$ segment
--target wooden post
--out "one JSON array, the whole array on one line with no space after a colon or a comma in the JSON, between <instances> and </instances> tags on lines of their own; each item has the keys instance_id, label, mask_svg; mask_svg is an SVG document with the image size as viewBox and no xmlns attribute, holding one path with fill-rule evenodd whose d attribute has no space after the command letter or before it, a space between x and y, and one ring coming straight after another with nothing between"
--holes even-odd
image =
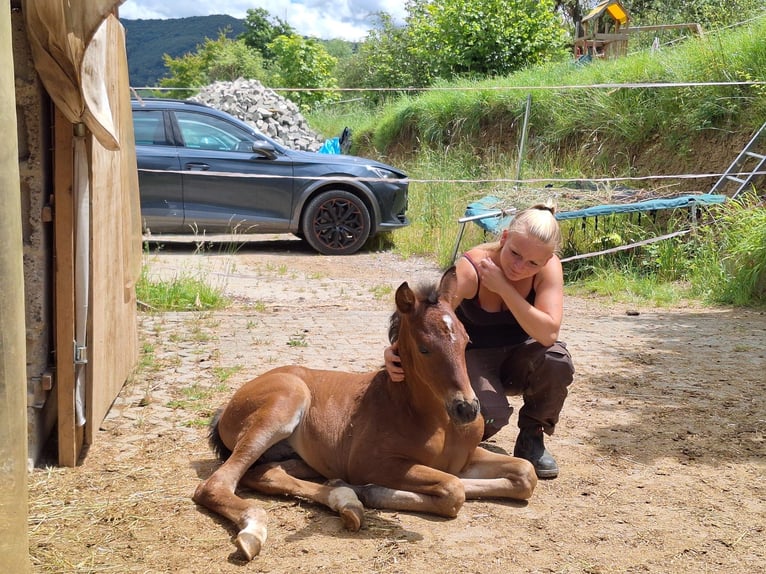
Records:
<instances>
[{"instance_id":1,"label":"wooden post","mask_svg":"<svg viewBox=\"0 0 766 574\"><path fill-rule=\"evenodd\" d=\"M25 574L30 572L28 545L28 502L27 473L28 441L27 432L27 409L26 340L21 205L15 88L10 9L9 4L4 4L0 10L0 120L5 136L0 144L0 229L0 321L0 441L0 566L0 572Z\"/></svg>"},{"instance_id":2,"label":"wooden post","mask_svg":"<svg viewBox=\"0 0 766 574\"><path fill-rule=\"evenodd\" d=\"M75 410L74 327L75 323L74 280L73 144L73 125L57 108L54 113L54 249L55 271L54 282L55 288L54 303L55 309L56 391L58 414L58 459L61 466L76 466L82 444L82 428L76 425Z\"/></svg>"}]
</instances>

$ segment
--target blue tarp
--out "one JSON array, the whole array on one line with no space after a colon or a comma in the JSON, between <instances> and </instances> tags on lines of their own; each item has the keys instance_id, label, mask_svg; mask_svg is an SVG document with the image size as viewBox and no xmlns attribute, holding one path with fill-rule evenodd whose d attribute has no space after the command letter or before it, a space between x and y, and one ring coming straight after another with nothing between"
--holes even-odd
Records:
<instances>
[{"instance_id":1,"label":"blue tarp","mask_svg":"<svg viewBox=\"0 0 766 574\"><path fill-rule=\"evenodd\" d=\"M327 154L341 154L340 139L341 138L335 137L324 140L325 141L318 151L318 153Z\"/></svg>"},{"instance_id":2,"label":"blue tarp","mask_svg":"<svg viewBox=\"0 0 766 574\"><path fill-rule=\"evenodd\" d=\"M695 204L719 204L725 202L726 196L717 194L696 194L667 199L655 199L632 203L599 205L578 210L556 213L556 219L563 220L601 216L622 213L640 212L689 207ZM486 218L476 219L475 223L485 230L494 233L498 233L510 223L513 215L504 213L501 206L503 202L500 198L493 196L486 196L469 204L465 213L465 217L472 217L487 213Z\"/></svg>"}]
</instances>

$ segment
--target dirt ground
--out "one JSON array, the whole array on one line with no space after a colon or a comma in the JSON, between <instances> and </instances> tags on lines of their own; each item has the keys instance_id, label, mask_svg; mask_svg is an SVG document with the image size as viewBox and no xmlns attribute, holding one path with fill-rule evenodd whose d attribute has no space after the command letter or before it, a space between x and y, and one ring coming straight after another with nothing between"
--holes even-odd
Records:
<instances>
[{"instance_id":1,"label":"dirt ground","mask_svg":"<svg viewBox=\"0 0 766 574\"><path fill-rule=\"evenodd\" d=\"M189 495L217 464L207 446L205 421L243 381L276 365L293 363L350 371L374 370L381 365L394 289L403 281L435 280L441 274L433 262L415 258L404 260L389 253L364 253L338 259L311 254L296 239L262 238L236 252L167 248L147 256L150 272L156 276L198 276L226 291L233 304L219 312L140 313L140 338L144 354L141 367L121 392L81 465L75 468L39 467L30 476L30 552L34 573L294 573L298 572L391 573L750 573L766 567L766 314L756 311L688 307L676 309L630 308L602 299L567 297L563 337L573 353L577 374L555 435L546 441L562 469L558 479L541 482L528 504L492 500L467 502L456 519L368 509L364 529L349 534L330 510L300 500L255 496L270 514L269 537L261 555L248 564L235 550L233 525L196 507ZM493 440L493 446L511 453L516 434L515 418Z\"/></svg>"}]
</instances>

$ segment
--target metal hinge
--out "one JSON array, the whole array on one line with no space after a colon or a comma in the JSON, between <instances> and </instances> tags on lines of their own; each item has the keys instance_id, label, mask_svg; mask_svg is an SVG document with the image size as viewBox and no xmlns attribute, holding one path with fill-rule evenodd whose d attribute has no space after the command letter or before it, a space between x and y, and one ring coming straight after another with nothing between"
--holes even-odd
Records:
<instances>
[{"instance_id":1,"label":"metal hinge","mask_svg":"<svg viewBox=\"0 0 766 574\"><path fill-rule=\"evenodd\" d=\"M79 345L75 341L74 348L74 365L84 365L88 363L87 350L87 346Z\"/></svg>"}]
</instances>

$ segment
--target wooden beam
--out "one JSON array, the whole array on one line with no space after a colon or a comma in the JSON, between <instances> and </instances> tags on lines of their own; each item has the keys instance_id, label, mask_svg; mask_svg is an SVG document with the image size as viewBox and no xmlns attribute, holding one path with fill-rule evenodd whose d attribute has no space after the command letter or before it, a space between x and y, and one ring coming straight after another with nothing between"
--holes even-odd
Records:
<instances>
[{"instance_id":1,"label":"wooden beam","mask_svg":"<svg viewBox=\"0 0 766 574\"><path fill-rule=\"evenodd\" d=\"M697 23L683 23L681 24L649 25L643 26L637 26L626 28L624 30L631 33L642 32L646 32L688 28L701 36L705 33L701 25Z\"/></svg>"},{"instance_id":2,"label":"wooden beam","mask_svg":"<svg viewBox=\"0 0 766 574\"><path fill-rule=\"evenodd\" d=\"M53 152L54 170L53 193L54 217L54 300L56 380L55 387L58 415L57 427L58 441L58 461L61 466L76 466L82 443L82 429L77 427L75 413L74 327L75 323L74 284L74 234L73 161L73 126L59 110L54 109L54 147Z\"/></svg>"}]
</instances>

